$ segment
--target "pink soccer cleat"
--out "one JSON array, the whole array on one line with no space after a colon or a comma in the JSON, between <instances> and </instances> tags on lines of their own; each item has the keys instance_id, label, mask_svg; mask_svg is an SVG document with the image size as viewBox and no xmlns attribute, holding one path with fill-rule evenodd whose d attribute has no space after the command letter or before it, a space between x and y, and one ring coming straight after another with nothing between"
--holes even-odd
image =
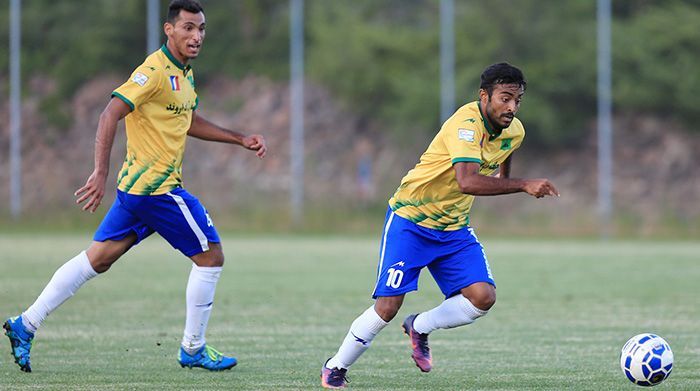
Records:
<instances>
[{"instance_id":1,"label":"pink soccer cleat","mask_svg":"<svg viewBox=\"0 0 700 391\"><path fill-rule=\"evenodd\" d=\"M413 359L417 367L423 372L429 372L432 368L432 358L428 342L428 334L420 334L412 327L415 319L418 314L410 314L404 321L402 325L403 330L409 337L411 341L413 351L411 356Z\"/></svg>"}]
</instances>

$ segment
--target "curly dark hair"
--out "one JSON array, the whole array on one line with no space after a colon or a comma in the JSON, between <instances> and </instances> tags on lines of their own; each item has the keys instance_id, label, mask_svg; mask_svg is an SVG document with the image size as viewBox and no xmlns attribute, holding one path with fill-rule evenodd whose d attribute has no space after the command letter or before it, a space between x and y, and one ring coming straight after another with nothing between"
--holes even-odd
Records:
<instances>
[{"instance_id":1,"label":"curly dark hair","mask_svg":"<svg viewBox=\"0 0 700 391\"><path fill-rule=\"evenodd\" d=\"M480 88L486 90L491 97L495 85L502 84L516 84L521 86L525 91L527 83L521 70L505 62L494 64L485 69L481 75L481 81Z\"/></svg>"}]
</instances>

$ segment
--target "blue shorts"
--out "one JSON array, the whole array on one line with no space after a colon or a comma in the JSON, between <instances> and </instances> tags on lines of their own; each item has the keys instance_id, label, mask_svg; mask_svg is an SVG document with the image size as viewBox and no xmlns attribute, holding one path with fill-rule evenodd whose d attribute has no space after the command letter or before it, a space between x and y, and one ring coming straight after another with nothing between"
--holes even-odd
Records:
<instances>
[{"instance_id":1,"label":"blue shorts","mask_svg":"<svg viewBox=\"0 0 700 391\"><path fill-rule=\"evenodd\" d=\"M117 190L117 195L113 204L94 235L93 240L101 242L108 240L119 240L123 239L133 232L138 236L135 245L150 235L154 232L158 233L174 247L188 257L204 252L209 249L208 242L220 243L220 238L206 210L199 200L180 187L165 194L159 195L133 195Z\"/></svg>"},{"instance_id":2,"label":"blue shorts","mask_svg":"<svg viewBox=\"0 0 700 391\"><path fill-rule=\"evenodd\" d=\"M489 265L482 246L475 235L473 229L468 227L453 231L441 231L420 226L395 214L388 209L382 238L376 286L372 298L401 295L418 289L418 279L421 270L426 266L446 298L456 295L461 289L478 282L486 282L495 286Z\"/></svg>"}]
</instances>

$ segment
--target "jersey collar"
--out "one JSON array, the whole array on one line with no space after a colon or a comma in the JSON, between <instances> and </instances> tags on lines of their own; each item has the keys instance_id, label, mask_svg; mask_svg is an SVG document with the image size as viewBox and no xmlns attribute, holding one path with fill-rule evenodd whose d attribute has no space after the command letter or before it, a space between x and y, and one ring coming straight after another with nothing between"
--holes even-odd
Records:
<instances>
[{"instance_id":1,"label":"jersey collar","mask_svg":"<svg viewBox=\"0 0 700 391\"><path fill-rule=\"evenodd\" d=\"M483 113L481 109L480 101L477 101L478 109L479 109L479 113L481 116L484 126L489 134L489 141L491 141L495 139L501 135L502 132L502 128L501 130L497 130L493 129L493 128L483 115Z\"/></svg>"},{"instance_id":2,"label":"jersey collar","mask_svg":"<svg viewBox=\"0 0 700 391\"><path fill-rule=\"evenodd\" d=\"M186 65L185 65L178 61L172 54L164 43L161 48L161 50L172 63L177 67L182 70L184 75L188 74L187 73L191 68L190 64Z\"/></svg>"}]
</instances>

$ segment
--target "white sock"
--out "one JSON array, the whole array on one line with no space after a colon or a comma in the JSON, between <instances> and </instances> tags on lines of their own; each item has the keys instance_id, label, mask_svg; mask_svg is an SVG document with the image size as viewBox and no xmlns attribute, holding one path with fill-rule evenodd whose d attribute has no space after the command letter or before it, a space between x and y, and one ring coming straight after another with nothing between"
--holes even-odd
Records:
<instances>
[{"instance_id":1,"label":"white sock","mask_svg":"<svg viewBox=\"0 0 700 391\"><path fill-rule=\"evenodd\" d=\"M478 318L486 315L488 311L482 310L476 307L466 298L462 295L458 294L444 301L438 306L426 312L421 313L415 318L413 326L418 333L427 334L437 329L447 329L469 324L473 322Z\"/></svg>"},{"instance_id":2,"label":"white sock","mask_svg":"<svg viewBox=\"0 0 700 391\"><path fill-rule=\"evenodd\" d=\"M54 274L49 282L36 300L22 315L23 324L28 331L35 333L49 314L57 308L69 298L73 296L78 289L86 282L98 274L92 267L85 251L83 251L60 267Z\"/></svg>"},{"instance_id":3,"label":"white sock","mask_svg":"<svg viewBox=\"0 0 700 391\"><path fill-rule=\"evenodd\" d=\"M338 351L325 365L329 368L347 368L355 362L369 347L374 338L388 323L383 320L376 312L373 305L356 318L352 324L348 333Z\"/></svg>"},{"instance_id":4,"label":"white sock","mask_svg":"<svg viewBox=\"0 0 700 391\"><path fill-rule=\"evenodd\" d=\"M205 343L205 334L211 312L216 286L223 267L200 267L193 264L189 277L186 293L186 321L184 333L182 341L182 346L190 355L199 350Z\"/></svg>"}]
</instances>

